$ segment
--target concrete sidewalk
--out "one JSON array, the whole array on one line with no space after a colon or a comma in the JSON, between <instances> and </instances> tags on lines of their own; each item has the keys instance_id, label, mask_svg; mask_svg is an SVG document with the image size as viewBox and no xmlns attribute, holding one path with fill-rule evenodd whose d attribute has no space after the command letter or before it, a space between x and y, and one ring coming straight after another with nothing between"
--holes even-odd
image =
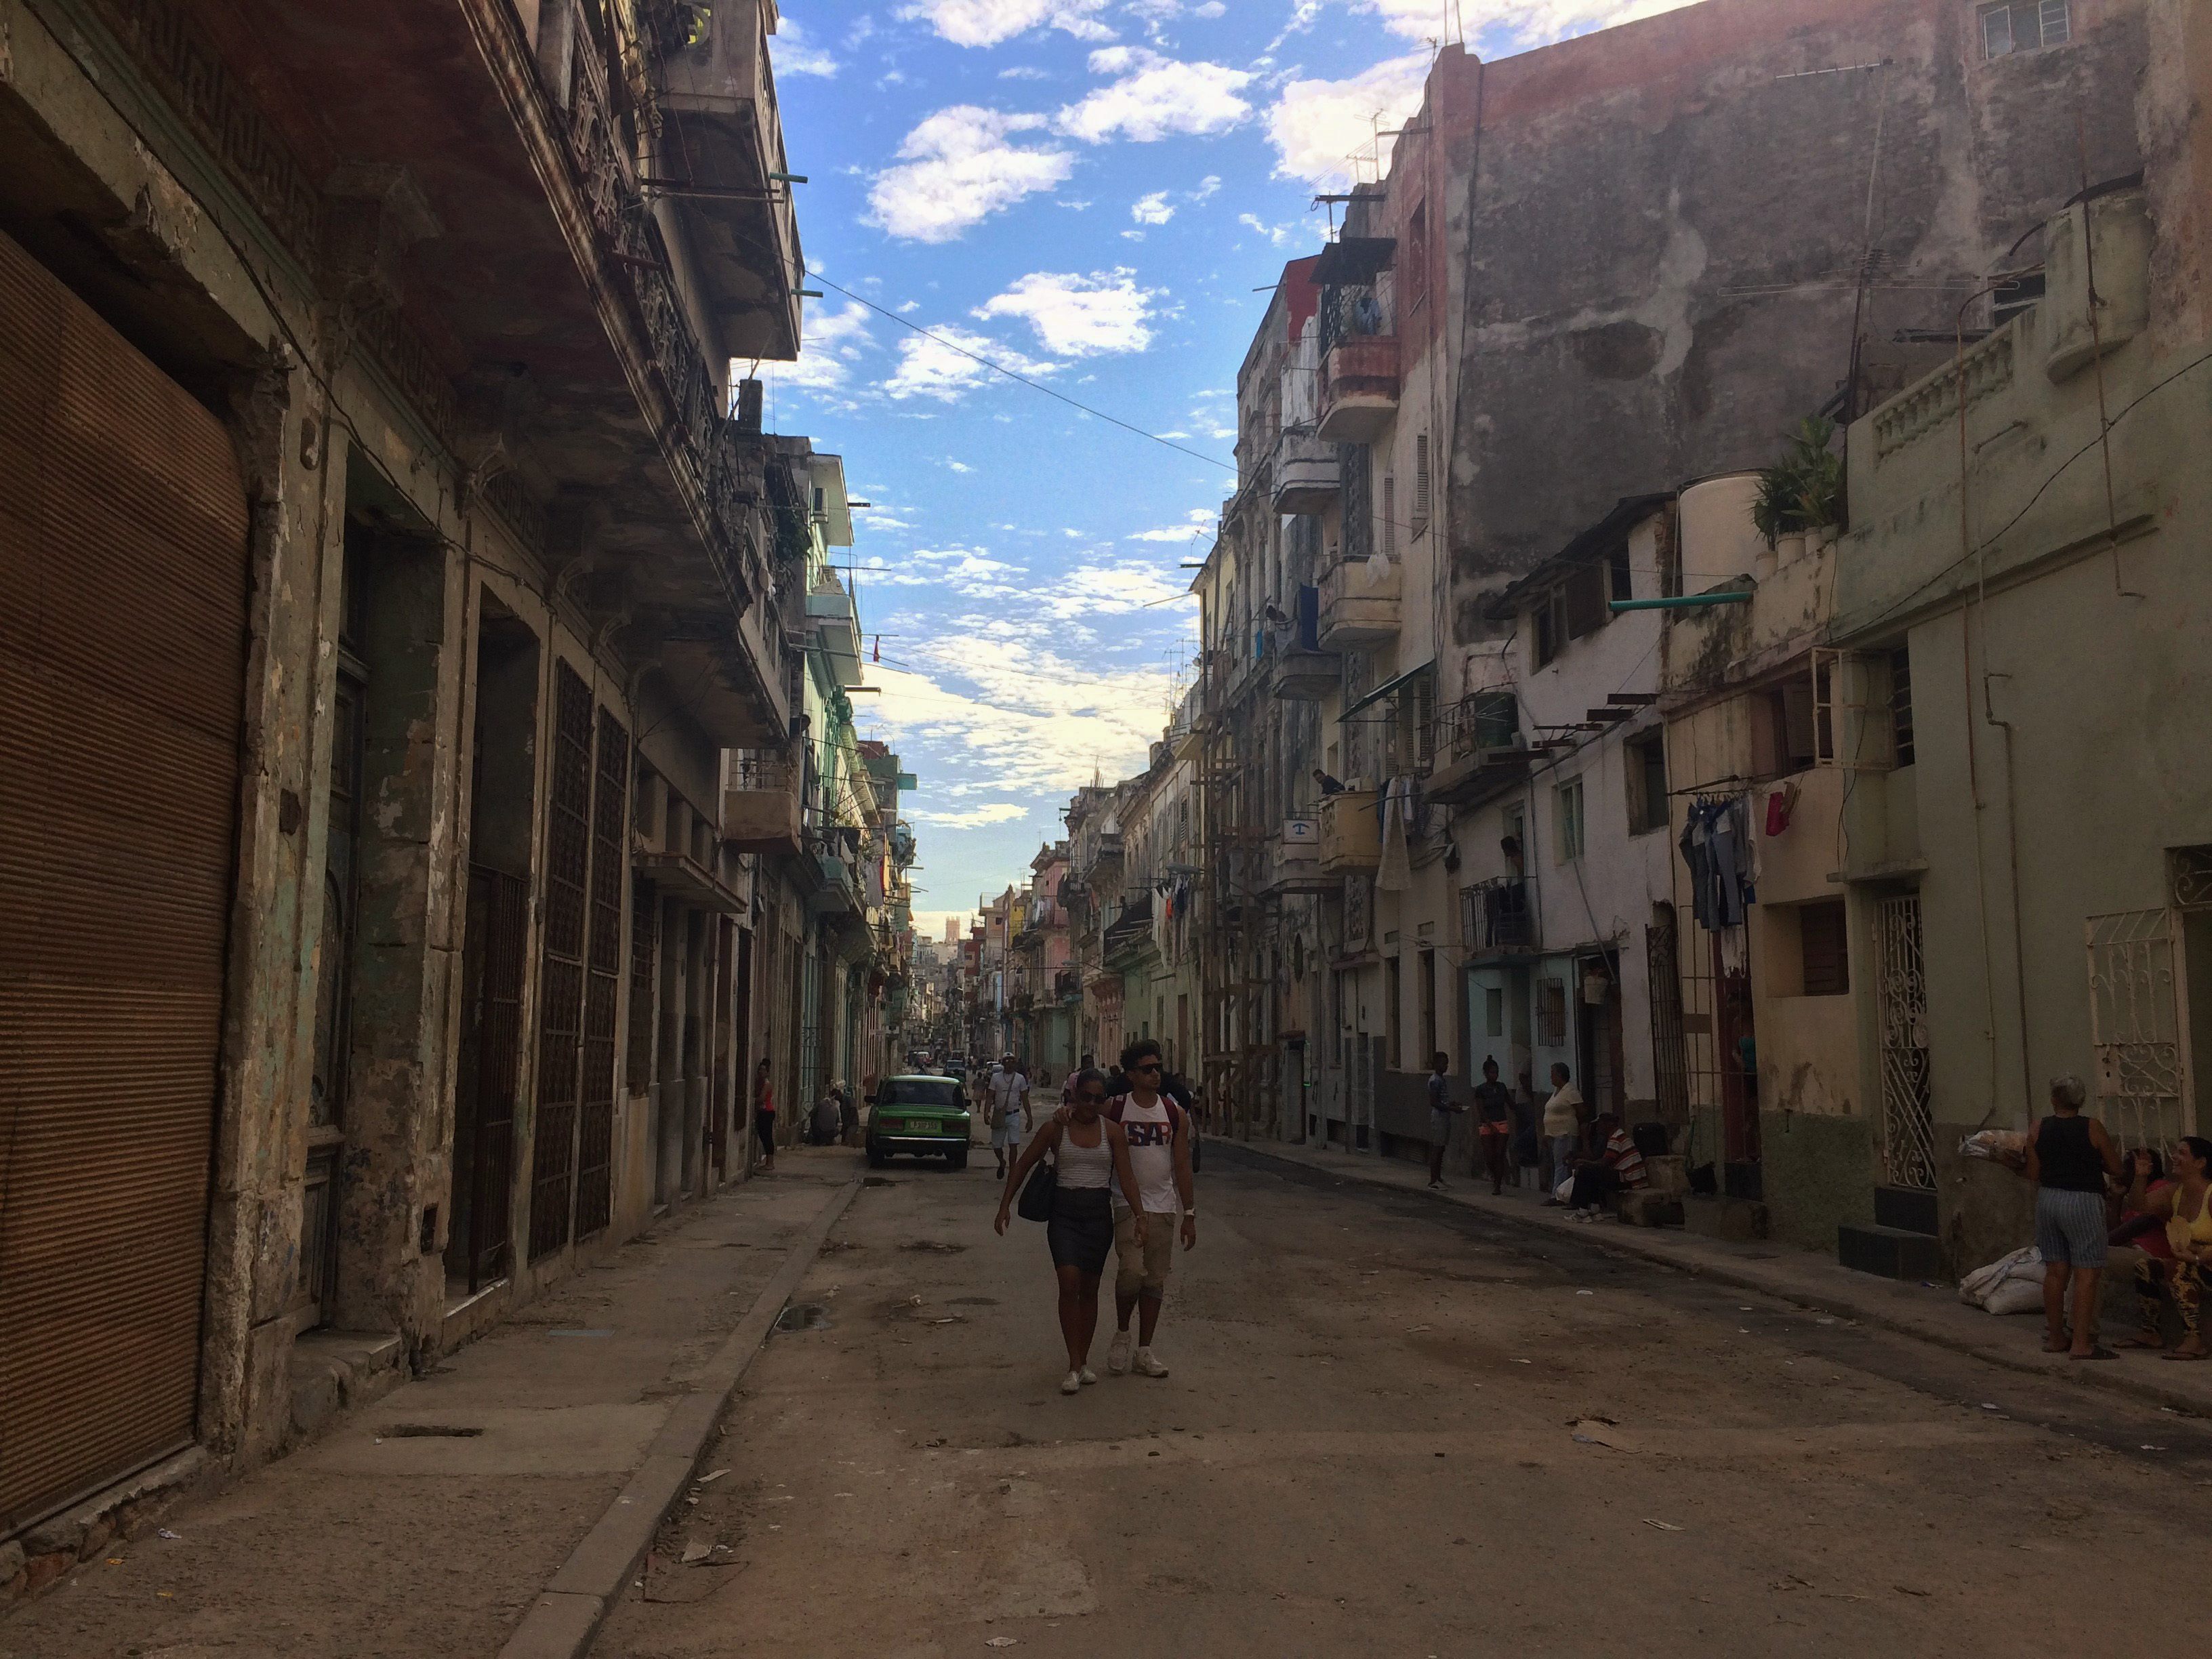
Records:
<instances>
[{"instance_id":1,"label":"concrete sidewalk","mask_svg":"<svg viewBox=\"0 0 2212 1659\"><path fill-rule=\"evenodd\" d=\"M2116 1360L2081 1362L2041 1352L2039 1317L1993 1316L1959 1301L1954 1286L1902 1284L1851 1271L1817 1255L1772 1243L1733 1243L1671 1229L1645 1229L1613 1221L1576 1222L1565 1211L1543 1207L1540 1194L1514 1190L1494 1198L1479 1179L1455 1176L1443 1194L1428 1191L1425 1167L1300 1146L1221 1141L1260 1158L1468 1210L1527 1228L1533 1236L1561 1235L1617 1255L1634 1257L1929 1342L2008 1370L2043 1375L2059 1384L2112 1390L2162 1407L2212 1419L2212 1362L2192 1364L2165 1362L2154 1353L2122 1350ZM2106 1340L2123 1333L2107 1328Z\"/></svg>"},{"instance_id":2,"label":"concrete sidewalk","mask_svg":"<svg viewBox=\"0 0 2212 1659\"><path fill-rule=\"evenodd\" d=\"M580 1653L611 1594L645 1552L664 1510L681 1498L700 1449L781 1303L860 1184L859 1153L792 1150L781 1155L776 1175L730 1189L584 1272L416 1380L347 1418L324 1438L204 1502L182 1504L146 1534L96 1553L66 1579L0 1620L0 1659L102 1655L331 1656L331 1659Z\"/></svg>"}]
</instances>

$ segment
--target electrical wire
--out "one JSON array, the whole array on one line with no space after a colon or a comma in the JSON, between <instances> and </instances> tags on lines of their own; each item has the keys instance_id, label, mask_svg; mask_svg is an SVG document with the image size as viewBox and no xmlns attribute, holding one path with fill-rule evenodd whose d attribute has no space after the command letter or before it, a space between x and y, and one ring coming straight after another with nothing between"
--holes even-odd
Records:
<instances>
[{"instance_id":1,"label":"electrical wire","mask_svg":"<svg viewBox=\"0 0 2212 1659\"><path fill-rule=\"evenodd\" d=\"M1238 470L1235 464L1196 451L1091 406L962 345L949 337L915 323L830 279L817 270L806 270L805 275L889 320L1007 378L1101 421L1203 463L1234 473Z\"/></svg>"}]
</instances>

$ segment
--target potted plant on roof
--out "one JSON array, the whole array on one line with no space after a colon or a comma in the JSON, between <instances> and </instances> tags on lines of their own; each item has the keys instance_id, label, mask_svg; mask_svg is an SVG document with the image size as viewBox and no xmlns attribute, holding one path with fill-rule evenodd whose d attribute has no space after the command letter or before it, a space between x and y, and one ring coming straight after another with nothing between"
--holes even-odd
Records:
<instances>
[{"instance_id":1,"label":"potted plant on roof","mask_svg":"<svg viewBox=\"0 0 2212 1659\"><path fill-rule=\"evenodd\" d=\"M1844 481L1844 458L1831 448L1836 428L1831 421L1817 416L1804 419L1788 440L1788 450L1779 462L1760 471L1753 514L1754 526L1776 551L1778 565L1789 563L1806 552L1808 538L1822 548L1832 541L1842 515Z\"/></svg>"}]
</instances>

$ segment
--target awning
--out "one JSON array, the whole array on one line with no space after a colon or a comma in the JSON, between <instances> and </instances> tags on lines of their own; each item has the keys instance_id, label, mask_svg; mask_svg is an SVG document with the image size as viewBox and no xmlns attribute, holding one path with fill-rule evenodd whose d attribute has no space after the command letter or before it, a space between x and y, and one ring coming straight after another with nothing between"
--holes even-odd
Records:
<instances>
[{"instance_id":1,"label":"awning","mask_svg":"<svg viewBox=\"0 0 2212 1659\"><path fill-rule=\"evenodd\" d=\"M1316 258L1311 278L1316 284L1328 287L1370 283L1376 274L1393 264L1395 239L1347 236L1328 244Z\"/></svg>"},{"instance_id":2,"label":"awning","mask_svg":"<svg viewBox=\"0 0 2212 1659\"><path fill-rule=\"evenodd\" d=\"M1385 697L1394 694L1420 676L1431 674L1436 665L1432 661L1396 676L1368 691L1344 709L1339 717L1340 723L1348 720L1362 710Z\"/></svg>"}]
</instances>

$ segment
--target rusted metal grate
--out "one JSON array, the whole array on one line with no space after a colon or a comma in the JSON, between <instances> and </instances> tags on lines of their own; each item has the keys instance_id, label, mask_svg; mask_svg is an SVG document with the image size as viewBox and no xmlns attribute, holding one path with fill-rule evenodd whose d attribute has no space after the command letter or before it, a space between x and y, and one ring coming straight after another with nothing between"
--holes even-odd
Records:
<instances>
[{"instance_id":1,"label":"rusted metal grate","mask_svg":"<svg viewBox=\"0 0 2212 1659\"><path fill-rule=\"evenodd\" d=\"M1876 907L1877 1000L1881 1073L1882 1146L1886 1176L1892 1185L1935 1189L1933 1116L1920 900L1916 893L1881 899Z\"/></svg>"},{"instance_id":2,"label":"rusted metal grate","mask_svg":"<svg viewBox=\"0 0 2212 1659\"><path fill-rule=\"evenodd\" d=\"M476 866L471 876L483 890L484 940L478 1017L477 1091L470 1181L468 1282L471 1291L506 1273L510 1248L514 1121L519 1083L527 917L527 888L522 878L484 866Z\"/></svg>"},{"instance_id":3,"label":"rusted metal grate","mask_svg":"<svg viewBox=\"0 0 2212 1659\"><path fill-rule=\"evenodd\" d=\"M1683 1026L1683 1004L1679 959L1680 942L1675 912L1671 903L1656 906L1654 921L1645 928L1649 974L1650 1022L1660 1118L1673 1130L1684 1128L1689 1121L1688 1060Z\"/></svg>"},{"instance_id":4,"label":"rusted metal grate","mask_svg":"<svg viewBox=\"0 0 2212 1659\"><path fill-rule=\"evenodd\" d=\"M547 884L540 1014L537 1121L534 1125L530 1258L537 1261L566 1246L571 1236L577 1120L580 1094L579 1048L584 1012L587 880L591 843L592 697L581 678L563 661L556 666L556 726L547 843Z\"/></svg>"},{"instance_id":5,"label":"rusted metal grate","mask_svg":"<svg viewBox=\"0 0 2212 1659\"><path fill-rule=\"evenodd\" d=\"M620 989L622 902L627 869L623 844L629 795L629 744L627 734L611 713L602 708L599 716L597 774L592 818L589 959L582 1040L575 1234L587 1238L605 1229L611 1219L612 1150L618 997Z\"/></svg>"},{"instance_id":6,"label":"rusted metal grate","mask_svg":"<svg viewBox=\"0 0 2212 1659\"><path fill-rule=\"evenodd\" d=\"M628 1022L627 1090L633 1094L647 1091L653 1080L655 1028L654 993L658 975L659 899L651 883L641 878L635 879L633 890L630 958L631 972Z\"/></svg>"}]
</instances>

